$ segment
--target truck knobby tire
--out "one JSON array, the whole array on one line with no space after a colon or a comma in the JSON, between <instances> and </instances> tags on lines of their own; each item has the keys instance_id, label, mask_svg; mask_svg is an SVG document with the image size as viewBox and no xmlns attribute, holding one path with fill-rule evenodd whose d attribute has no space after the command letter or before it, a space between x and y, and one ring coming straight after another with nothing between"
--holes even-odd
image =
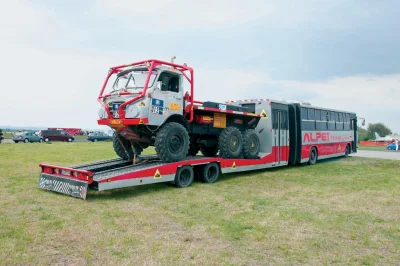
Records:
<instances>
[{"instance_id":1,"label":"truck knobby tire","mask_svg":"<svg viewBox=\"0 0 400 266\"><path fill-rule=\"evenodd\" d=\"M260 148L260 142L259 138L254 129L247 129L243 134L243 152L244 158L249 159L257 159L259 154Z\"/></svg>"},{"instance_id":2,"label":"truck knobby tire","mask_svg":"<svg viewBox=\"0 0 400 266\"><path fill-rule=\"evenodd\" d=\"M239 158L242 154L243 141L241 132L235 127L226 127L221 133L219 137L219 148L221 152L221 154L223 158Z\"/></svg>"},{"instance_id":3,"label":"truck knobby tire","mask_svg":"<svg viewBox=\"0 0 400 266\"><path fill-rule=\"evenodd\" d=\"M219 149L218 145L211 146L209 147L203 144L200 145L200 150L203 155L207 157L212 157L216 156L219 150Z\"/></svg>"},{"instance_id":4,"label":"truck knobby tire","mask_svg":"<svg viewBox=\"0 0 400 266\"><path fill-rule=\"evenodd\" d=\"M133 158L133 152L132 147L130 142L122 137L117 133L115 133L112 138L113 146L115 153L121 158L125 160L132 160Z\"/></svg>"},{"instance_id":5,"label":"truck knobby tire","mask_svg":"<svg viewBox=\"0 0 400 266\"><path fill-rule=\"evenodd\" d=\"M200 151L200 147L199 144L195 141L197 141L197 138L193 136L191 136L190 139L188 154L189 156L193 156L198 155L196 154Z\"/></svg>"},{"instance_id":6,"label":"truck knobby tire","mask_svg":"<svg viewBox=\"0 0 400 266\"><path fill-rule=\"evenodd\" d=\"M158 132L156 136L155 143L155 149L161 161L166 162L173 162L180 161L186 158L189 148L189 136L186 128L182 125L176 122L167 122Z\"/></svg>"}]
</instances>

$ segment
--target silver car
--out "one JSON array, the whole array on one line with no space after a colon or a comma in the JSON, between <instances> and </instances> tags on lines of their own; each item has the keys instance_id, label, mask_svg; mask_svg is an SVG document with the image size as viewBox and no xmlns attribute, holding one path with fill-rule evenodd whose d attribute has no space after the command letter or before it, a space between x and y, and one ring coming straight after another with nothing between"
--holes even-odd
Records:
<instances>
[{"instance_id":1,"label":"silver car","mask_svg":"<svg viewBox=\"0 0 400 266\"><path fill-rule=\"evenodd\" d=\"M43 138L42 137L30 132L20 132L13 135L12 139L15 143L22 142L28 143L31 142L43 142Z\"/></svg>"}]
</instances>

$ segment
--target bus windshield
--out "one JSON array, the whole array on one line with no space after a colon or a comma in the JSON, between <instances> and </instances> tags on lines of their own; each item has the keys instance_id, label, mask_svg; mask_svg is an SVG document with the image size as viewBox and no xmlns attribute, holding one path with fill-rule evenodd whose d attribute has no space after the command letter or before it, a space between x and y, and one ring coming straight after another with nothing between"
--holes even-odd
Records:
<instances>
[{"instance_id":1,"label":"bus windshield","mask_svg":"<svg viewBox=\"0 0 400 266\"><path fill-rule=\"evenodd\" d=\"M143 89L149 72L147 71L130 71L132 72L125 73L117 77L112 88L113 91L122 90L132 90ZM151 87L153 84L157 74L157 72L152 72L149 81L148 87Z\"/></svg>"}]
</instances>

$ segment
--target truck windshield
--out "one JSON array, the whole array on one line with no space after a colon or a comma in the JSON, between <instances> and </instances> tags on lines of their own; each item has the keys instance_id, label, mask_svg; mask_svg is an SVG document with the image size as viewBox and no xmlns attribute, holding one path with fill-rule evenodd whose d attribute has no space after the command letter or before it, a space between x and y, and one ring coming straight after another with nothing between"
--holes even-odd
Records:
<instances>
[{"instance_id":1,"label":"truck windshield","mask_svg":"<svg viewBox=\"0 0 400 266\"><path fill-rule=\"evenodd\" d=\"M113 87L112 86L113 91L120 90L130 90L143 89L149 72L147 71L131 71L131 72L120 75L115 81ZM148 87L152 86L157 75L157 72L152 72L150 78L149 82Z\"/></svg>"}]
</instances>

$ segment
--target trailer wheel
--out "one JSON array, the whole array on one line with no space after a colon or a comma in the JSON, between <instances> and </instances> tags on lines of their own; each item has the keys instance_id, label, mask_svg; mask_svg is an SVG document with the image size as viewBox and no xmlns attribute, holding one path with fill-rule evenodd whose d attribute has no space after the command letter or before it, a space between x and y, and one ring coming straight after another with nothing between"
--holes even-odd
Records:
<instances>
[{"instance_id":1,"label":"trailer wheel","mask_svg":"<svg viewBox=\"0 0 400 266\"><path fill-rule=\"evenodd\" d=\"M191 185L193 183L194 179L194 172L192 167L190 166L181 166L183 167L178 168L175 178L175 183L176 187L181 188L187 187Z\"/></svg>"},{"instance_id":2,"label":"trailer wheel","mask_svg":"<svg viewBox=\"0 0 400 266\"><path fill-rule=\"evenodd\" d=\"M318 154L316 149L317 148L313 147L312 148L310 151L310 155L308 163L310 165L314 165L316 163Z\"/></svg>"},{"instance_id":3,"label":"trailer wheel","mask_svg":"<svg viewBox=\"0 0 400 266\"><path fill-rule=\"evenodd\" d=\"M221 133L219 137L219 147L221 151L221 155L225 158L236 158L240 157L242 153L243 141L241 132L235 127L226 127Z\"/></svg>"},{"instance_id":4,"label":"trailer wheel","mask_svg":"<svg viewBox=\"0 0 400 266\"><path fill-rule=\"evenodd\" d=\"M191 136L190 139L188 154L190 156L196 156L199 151L200 151L200 147L198 143L196 142L197 140L197 138L193 136Z\"/></svg>"},{"instance_id":5,"label":"trailer wheel","mask_svg":"<svg viewBox=\"0 0 400 266\"><path fill-rule=\"evenodd\" d=\"M202 169L201 177L201 181L205 183L215 183L218 179L220 174L220 170L218 164L214 162L212 163L206 164Z\"/></svg>"},{"instance_id":6,"label":"trailer wheel","mask_svg":"<svg viewBox=\"0 0 400 266\"><path fill-rule=\"evenodd\" d=\"M133 152L132 147L129 141L121 137L120 136L118 133L114 133L113 138L112 136L113 147L116 154L121 158L125 160L132 160L133 158Z\"/></svg>"},{"instance_id":7,"label":"trailer wheel","mask_svg":"<svg viewBox=\"0 0 400 266\"><path fill-rule=\"evenodd\" d=\"M260 147L260 143L259 138L254 129L247 129L243 134L243 152L244 158L249 159L257 159L259 154Z\"/></svg>"},{"instance_id":8,"label":"trailer wheel","mask_svg":"<svg viewBox=\"0 0 400 266\"><path fill-rule=\"evenodd\" d=\"M209 147L203 144L200 145L200 150L203 155L207 157L214 157L218 153L219 149L218 145L211 146Z\"/></svg>"},{"instance_id":9,"label":"trailer wheel","mask_svg":"<svg viewBox=\"0 0 400 266\"><path fill-rule=\"evenodd\" d=\"M155 145L155 149L160 159L164 162L173 162L180 161L186 158L189 148L189 136L186 128L182 125L176 122L168 122L159 131L156 136Z\"/></svg>"}]
</instances>

